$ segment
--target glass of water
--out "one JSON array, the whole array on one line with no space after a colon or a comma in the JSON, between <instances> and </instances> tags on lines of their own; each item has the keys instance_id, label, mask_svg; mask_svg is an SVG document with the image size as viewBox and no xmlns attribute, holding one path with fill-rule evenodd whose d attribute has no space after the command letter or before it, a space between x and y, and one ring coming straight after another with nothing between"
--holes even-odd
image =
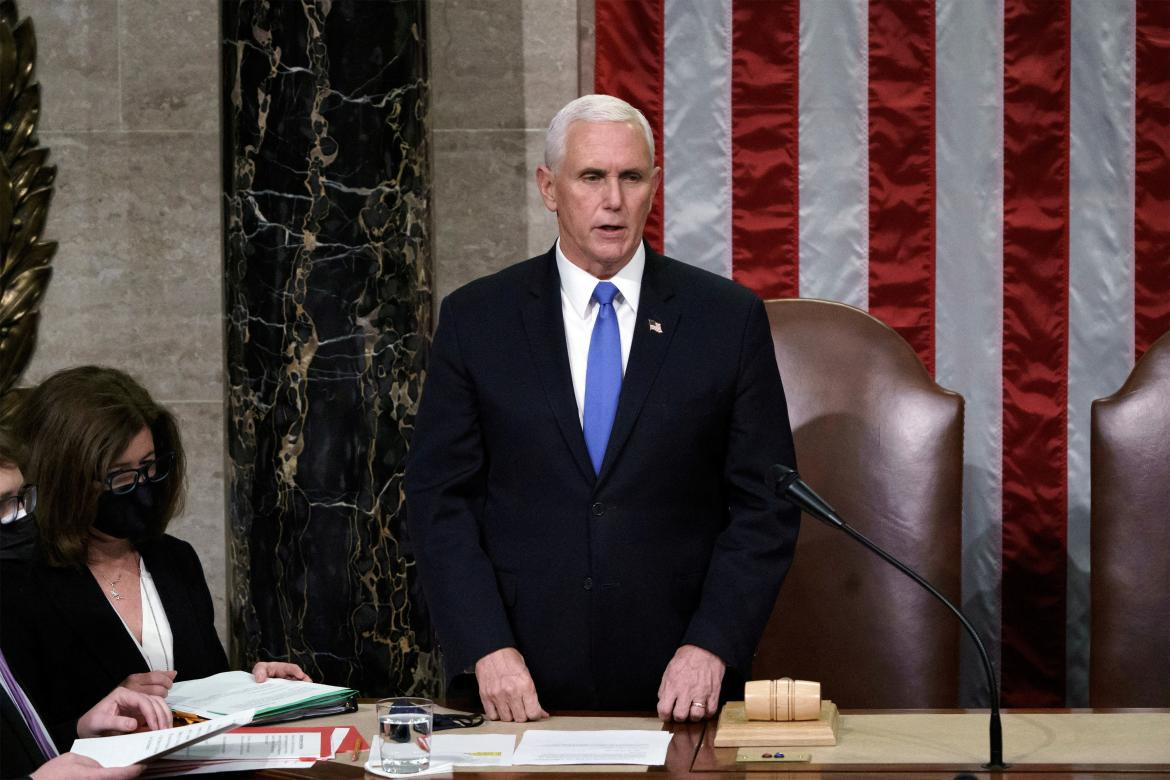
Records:
<instances>
[{"instance_id":1,"label":"glass of water","mask_svg":"<svg viewBox=\"0 0 1170 780\"><path fill-rule=\"evenodd\" d=\"M415 773L428 769L430 761L433 714L433 701L421 698L400 697L380 700L375 705L379 728L381 762L383 771L396 774Z\"/></svg>"}]
</instances>

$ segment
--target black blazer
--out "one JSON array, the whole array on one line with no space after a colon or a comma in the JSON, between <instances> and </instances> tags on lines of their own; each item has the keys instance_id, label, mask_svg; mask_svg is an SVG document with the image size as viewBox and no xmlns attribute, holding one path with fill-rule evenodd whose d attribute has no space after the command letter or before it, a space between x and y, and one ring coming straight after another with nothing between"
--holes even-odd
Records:
<instances>
[{"instance_id":1,"label":"black blazer","mask_svg":"<svg viewBox=\"0 0 1170 780\"><path fill-rule=\"evenodd\" d=\"M44 759L34 739L15 704L4 691L0 688L0 778L13 778L27 776L43 763Z\"/></svg>"},{"instance_id":2,"label":"black blazer","mask_svg":"<svg viewBox=\"0 0 1170 780\"><path fill-rule=\"evenodd\" d=\"M97 582L87 569L55 568L39 562L4 562L4 606L0 621L0 642L17 678L37 707L62 752L76 739L75 721L129 675L150 670ZM188 543L167 535L141 544L139 550L159 593L173 636L175 670L179 680L203 677L228 670L226 655L215 631L212 600L198 557Z\"/></svg>"},{"instance_id":3,"label":"black blazer","mask_svg":"<svg viewBox=\"0 0 1170 780\"><path fill-rule=\"evenodd\" d=\"M794 464L792 437L765 310L759 298L733 282L648 251L633 341L611 436L600 474L595 476L584 443L568 362L557 268L553 251L467 285L445 299L433 345L406 475L409 527L422 581L450 675L468 671L481 656L507 645L520 649L532 674L543 706L557 708L654 708L663 669L681 644L692 643L720 655L733 676L744 676L793 554L799 513L772 496L765 476L772 463Z\"/></svg>"}]
</instances>

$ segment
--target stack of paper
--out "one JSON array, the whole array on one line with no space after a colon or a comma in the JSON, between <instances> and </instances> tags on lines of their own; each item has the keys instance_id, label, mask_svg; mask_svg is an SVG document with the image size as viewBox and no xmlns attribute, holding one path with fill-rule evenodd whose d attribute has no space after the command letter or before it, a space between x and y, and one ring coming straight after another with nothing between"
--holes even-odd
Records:
<instances>
[{"instance_id":1,"label":"stack of paper","mask_svg":"<svg viewBox=\"0 0 1170 780\"><path fill-rule=\"evenodd\" d=\"M354 727L348 726L324 727L235 727L250 720L253 712L248 711L213 720L172 729L108 737L77 740L72 747L73 752L91 757L106 767L126 766L137 763L148 764L144 776L155 777L234 771L252 771L270 768L306 768L321 760L331 759L339 753L356 753L368 746Z\"/></svg>"},{"instance_id":2,"label":"stack of paper","mask_svg":"<svg viewBox=\"0 0 1170 780\"><path fill-rule=\"evenodd\" d=\"M255 709L255 724L274 723L333 714L356 711L356 691L352 689L309 682L272 678L258 684L249 672L233 671L195 680L176 682L167 694L167 702L177 714L213 718L245 709Z\"/></svg>"},{"instance_id":3,"label":"stack of paper","mask_svg":"<svg viewBox=\"0 0 1170 780\"><path fill-rule=\"evenodd\" d=\"M332 759L339 753L354 753L368 746L354 727L340 727L260 727L236 729L167 755L151 762L144 773L143 777L162 777L219 772L252 771L275 768L309 768L318 760Z\"/></svg>"}]
</instances>

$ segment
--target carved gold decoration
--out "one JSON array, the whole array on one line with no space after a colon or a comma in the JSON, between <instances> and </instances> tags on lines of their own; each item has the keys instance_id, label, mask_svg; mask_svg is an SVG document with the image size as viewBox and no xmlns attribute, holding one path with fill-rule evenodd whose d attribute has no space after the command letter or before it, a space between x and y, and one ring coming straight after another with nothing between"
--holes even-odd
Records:
<instances>
[{"instance_id":1,"label":"carved gold decoration","mask_svg":"<svg viewBox=\"0 0 1170 780\"><path fill-rule=\"evenodd\" d=\"M15 2L4 0L0 5L0 173L0 423L9 412L14 393L10 392L24 371L34 350L39 318L39 308L51 276L50 262L57 248L56 242L41 241L52 194L56 168L45 164L50 150L40 146L35 134L40 108L40 89L34 78L36 47L32 21L28 18L19 21Z\"/></svg>"}]
</instances>

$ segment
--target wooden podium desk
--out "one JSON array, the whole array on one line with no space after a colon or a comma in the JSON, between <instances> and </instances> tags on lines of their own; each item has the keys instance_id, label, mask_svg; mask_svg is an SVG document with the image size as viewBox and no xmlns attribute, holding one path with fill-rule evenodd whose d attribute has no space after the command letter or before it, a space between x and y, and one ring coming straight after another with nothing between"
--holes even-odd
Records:
<instances>
[{"instance_id":1,"label":"wooden podium desk","mask_svg":"<svg viewBox=\"0 0 1170 780\"><path fill-rule=\"evenodd\" d=\"M842 733L838 746L795 748L791 751L812 753L811 763L771 764L737 764L735 748L714 748L715 722L663 724L674 733L664 767L515 767L485 768L426 776L459 780L520 778L556 780L556 776L589 776L604 780L609 778L739 780L791 779L796 780L859 780L867 777L908 778L912 780L960 777L1038 779L1043 778L1106 778L1134 780L1170 776L1170 710L1021 710L1003 714L1005 759L1014 765L1006 771L992 772L979 767L987 758L988 719L984 711L851 711L842 711ZM657 728L656 718L622 713L555 713L553 718L533 724L488 723L474 731L518 734L531 727L576 730L599 728ZM336 778L376 778L360 769L368 754L363 753L357 761L318 762L311 770L267 770L258 777L288 780L320 780ZM367 738L376 731L371 705L363 705L361 712L312 722L356 724Z\"/></svg>"}]
</instances>

